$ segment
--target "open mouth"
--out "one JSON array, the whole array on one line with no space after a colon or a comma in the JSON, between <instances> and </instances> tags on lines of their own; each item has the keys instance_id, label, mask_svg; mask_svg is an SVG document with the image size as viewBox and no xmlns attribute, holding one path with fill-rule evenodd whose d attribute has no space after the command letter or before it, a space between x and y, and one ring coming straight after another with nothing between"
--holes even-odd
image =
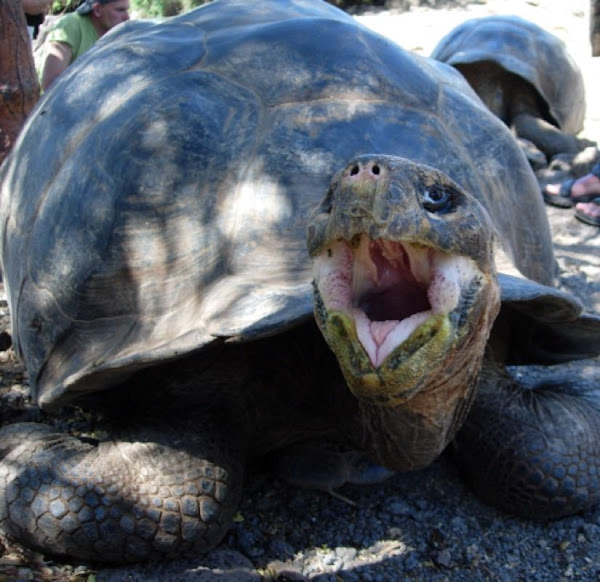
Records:
<instances>
[{"instance_id":1,"label":"open mouth","mask_svg":"<svg viewBox=\"0 0 600 582\"><path fill-rule=\"evenodd\" d=\"M447 314L458 307L462 292L477 274L474 262L466 256L453 256L423 245L379 239L373 240L362 234L352 245L345 241L337 241L328 246L315 260L314 267L315 281L324 306L329 313L337 311L347 313L354 321L357 337L374 367L380 366L389 354L406 341L417 329L434 315Z\"/></svg>"}]
</instances>

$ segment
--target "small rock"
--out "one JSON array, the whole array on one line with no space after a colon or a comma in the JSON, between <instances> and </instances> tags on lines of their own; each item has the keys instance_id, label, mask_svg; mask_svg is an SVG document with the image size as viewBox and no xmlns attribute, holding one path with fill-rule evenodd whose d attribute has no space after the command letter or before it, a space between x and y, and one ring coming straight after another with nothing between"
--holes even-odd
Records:
<instances>
[{"instance_id":1,"label":"small rock","mask_svg":"<svg viewBox=\"0 0 600 582\"><path fill-rule=\"evenodd\" d=\"M600 538L600 526L595 524L589 523L584 523L581 527L582 532L588 542L597 542Z\"/></svg>"},{"instance_id":2,"label":"small rock","mask_svg":"<svg viewBox=\"0 0 600 582\"><path fill-rule=\"evenodd\" d=\"M304 582L309 580L302 572L290 565L280 561L270 562L267 568L268 573L273 576L273 578L279 582Z\"/></svg>"},{"instance_id":3,"label":"small rock","mask_svg":"<svg viewBox=\"0 0 600 582\"><path fill-rule=\"evenodd\" d=\"M357 552L356 548L350 547L340 547L335 550L336 555L343 561L344 565L350 564L356 557L358 552Z\"/></svg>"},{"instance_id":4,"label":"small rock","mask_svg":"<svg viewBox=\"0 0 600 582\"><path fill-rule=\"evenodd\" d=\"M450 523L452 530L455 534L462 536L466 535L468 532L468 528L466 520L460 517L453 517Z\"/></svg>"},{"instance_id":5,"label":"small rock","mask_svg":"<svg viewBox=\"0 0 600 582\"><path fill-rule=\"evenodd\" d=\"M385 510L390 513L394 515L403 516L415 517L415 511L413 507L405 501L397 497L391 497L385 504Z\"/></svg>"},{"instance_id":6,"label":"small rock","mask_svg":"<svg viewBox=\"0 0 600 582\"><path fill-rule=\"evenodd\" d=\"M450 567L451 565L452 560L450 551L448 549L444 549L437 554L436 559L436 563L444 567Z\"/></svg>"},{"instance_id":7,"label":"small rock","mask_svg":"<svg viewBox=\"0 0 600 582\"><path fill-rule=\"evenodd\" d=\"M418 568L420 560L419 561L419 556L417 552L410 552L404 559L403 563L405 572L410 572Z\"/></svg>"}]
</instances>

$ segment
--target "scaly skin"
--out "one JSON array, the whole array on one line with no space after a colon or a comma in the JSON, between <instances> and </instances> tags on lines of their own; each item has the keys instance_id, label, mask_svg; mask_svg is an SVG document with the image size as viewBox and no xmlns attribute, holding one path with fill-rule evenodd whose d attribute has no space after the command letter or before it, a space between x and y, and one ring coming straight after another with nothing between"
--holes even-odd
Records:
<instances>
[{"instance_id":1,"label":"scaly skin","mask_svg":"<svg viewBox=\"0 0 600 582\"><path fill-rule=\"evenodd\" d=\"M138 561L153 556L172 556L208 550L220 540L228 527L241 490L241 471L237 462L225 459L227 449L223 445L216 447L216 433L207 432L205 444L182 422L179 428L155 427L150 431L132 431L131 442L120 440L94 445L54 431L46 425L28 424L9 425L0 430L0 487L5 493L0 499L0 524L4 531L32 546L56 554L112 562ZM224 462L210 462L217 454Z\"/></svg>"},{"instance_id":2,"label":"scaly skin","mask_svg":"<svg viewBox=\"0 0 600 582\"><path fill-rule=\"evenodd\" d=\"M576 513L600 502L600 395L598 391L598 370L592 376L578 373L571 365L549 367L546 379L539 380L534 386L525 388L517 384L496 361L488 357L483 369L479 386L479 394L465 425L455 440L456 460L480 497L507 512L531 519L553 519Z\"/></svg>"},{"instance_id":3,"label":"scaly skin","mask_svg":"<svg viewBox=\"0 0 600 582\"><path fill-rule=\"evenodd\" d=\"M327 489L349 481L367 483L387 477L390 471L372 465L377 462L392 470L413 470L433 462L461 427L474 398L475 404L458 439L459 454L482 496L512 511L556 516L586 507L598 500L598 429L600 418L593 394L560 385L537 398L506 382L502 358L483 360L489 338L502 348L510 341L492 328L499 306L489 217L480 204L440 172L399 158L363 155L337 175L326 198L313 217L307 240L315 262L316 319L339 362L341 372L314 325L306 323L248 343L228 343L135 375L112 393L116 400L108 402L106 392L97 395L122 429L110 431L111 441L94 444L35 425L16 425L0 430L0 526L7 533L32 546L54 554L120 562L205 551L217 544L225 533L239 499L245 455L282 454L280 465L296 483ZM384 333L407 321L400 341L384 349ZM484 361L483 398L476 398L476 384ZM342 445L340 458L324 442ZM344 331L328 323L341 315Z\"/></svg>"}]
</instances>

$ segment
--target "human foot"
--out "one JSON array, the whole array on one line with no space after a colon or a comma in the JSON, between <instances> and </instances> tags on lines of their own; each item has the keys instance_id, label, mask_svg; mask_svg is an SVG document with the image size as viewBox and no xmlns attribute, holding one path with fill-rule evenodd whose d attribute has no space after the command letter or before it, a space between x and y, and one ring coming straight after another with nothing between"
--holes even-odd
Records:
<instances>
[{"instance_id":1,"label":"human foot","mask_svg":"<svg viewBox=\"0 0 600 582\"><path fill-rule=\"evenodd\" d=\"M577 203L575 209L575 217L579 220L587 224L594 226L600 226L600 196L590 202L582 203Z\"/></svg>"},{"instance_id":2,"label":"human foot","mask_svg":"<svg viewBox=\"0 0 600 582\"><path fill-rule=\"evenodd\" d=\"M571 208L578 202L588 202L596 197L600 196L600 164L596 164L590 173L576 180L574 179L566 180L561 183L546 185L542 190L542 194L545 202L551 205L563 208Z\"/></svg>"}]
</instances>

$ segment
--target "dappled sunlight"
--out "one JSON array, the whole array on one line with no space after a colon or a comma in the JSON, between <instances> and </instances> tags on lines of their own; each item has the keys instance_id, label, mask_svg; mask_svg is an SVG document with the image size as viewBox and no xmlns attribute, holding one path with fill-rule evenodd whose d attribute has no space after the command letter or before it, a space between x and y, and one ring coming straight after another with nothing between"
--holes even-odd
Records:
<instances>
[{"instance_id":1,"label":"dappled sunlight","mask_svg":"<svg viewBox=\"0 0 600 582\"><path fill-rule=\"evenodd\" d=\"M140 141L142 147L149 151L158 151L167 142L169 130L169 125L165 119L159 118L149 124L147 128L142 133Z\"/></svg>"},{"instance_id":2,"label":"dappled sunlight","mask_svg":"<svg viewBox=\"0 0 600 582\"><path fill-rule=\"evenodd\" d=\"M223 197L222 206L223 216L221 220L223 233L235 233L239 230L244 230L244 237L250 241L255 240L255 236L264 236L264 233L272 233L275 238L279 232L280 225L288 223L292 218L293 206L284 187L275 179L265 173L263 163L255 160L247 173L247 177L236 187ZM278 249L272 247L268 249L257 248L258 253L264 250L276 258Z\"/></svg>"},{"instance_id":3,"label":"dappled sunlight","mask_svg":"<svg viewBox=\"0 0 600 582\"><path fill-rule=\"evenodd\" d=\"M513 150L488 152L484 172L475 172L470 151L481 151L490 141L480 112L462 95L455 75L401 52L384 38L372 36L349 17L324 4L324 17L310 21L313 33L335 38L344 59L322 59L300 22L289 25L282 43L280 23L264 26L259 43L241 28L229 29L211 42L195 19L208 12L189 12L165 26L132 24L121 28L82 58L48 94L29 131L33 158L51 150L52 127L72 127L63 140L65 147L34 177L19 169L24 186L17 188L18 219L11 236L19 258L32 254L25 269L19 267L16 284L34 290L18 307L17 320L39 311L43 319L53 323L48 344L42 344L34 327L25 323L27 359L57 383L69 377L69 392L85 386L90 373L99 379L112 370L151 364L161 358L176 357L221 338L254 337L310 316L310 268L305 239L308 216L326 193L330 178L355 154L390 152L437 166L493 208L490 213L513 242L520 230L494 194L500 180L523 183L520 176L505 176L499 168L513 166ZM27 189L40 192L36 205L25 203ZM28 248L30 230L34 230L35 252ZM115 333L111 342L105 341L111 325ZM464 119L472 124L473 131L464 132ZM522 221L529 228L526 204ZM152 46L150 67L145 47ZM91 93L95 95L93 109L88 102ZM253 65L259 56L263 67Z\"/></svg>"},{"instance_id":4,"label":"dappled sunlight","mask_svg":"<svg viewBox=\"0 0 600 582\"><path fill-rule=\"evenodd\" d=\"M246 573L271 577L283 565L302 569L301 575L383 579L391 572L426 580L422 572L442 576L463 565L474 575L495 575L491 545L469 555L490 524L509 521L477 503L451 474L406 475L362 488L338 485L336 467L324 466L327 493L284 488L277 479L248 467L248 481L264 479L237 510L246 453L258 456L306 439L362 451L380 464L411 469L433 461L464 422L485 349L494 356L520 350L519 335L527 347L546 349L522 316L528 310L524 281L513 281L514 318L502 320L515 336L503 337L504 325L488 344L492 302L480 289L496 276L487 244L493 229L509 270L549 277L553 266L537 184L509 131L485 109L456 73L410 53L366 29L328 3L267 1L258 3L213 3L160 24L132 22L101 39L42 99L3 178L0 211L4 240L2 266L13 304L15 348L23 347L34 397L45 412L73 403L101 409L98 419L58 421L57 430L101 427L102 443L70 441L68 445L18 434L21 458L6 457L0 479L0 514L12 502L11 526L22 541L82 559L137 559L189 550L195 565L187 573L201 575L226 528L232 527L223 548L247 560ZM347 376L319 333L312 312L324 319L328 305L313 284L306 239L315 207L351 236L333 234L324 242L323 262L330 265L340 242L373 254L351 266L354 285L341 290L350 297L347 310L361 310L369 327L331 320L354 368ZM401 178L369 200L363 189L339 199L330 184L334 174L365 153L402 161L416 171L413 189ZM566 360L572 354L546 320L562 307L576 319L578 304L549 299L533 283L529 288L536 327ZM576 274L589 283L598 273L600 259L590 256ZM321 466L310 459L300 469L307 481L322 483ZM393 30L407 41L416 33L428 43L440 36L399 26ZM462 348L459 358L446 358L455 328ZM465 259L453 255L485 258L485 278ZM414 378L415 391L431 381L423 398L401 391ZM567 237L559 261L575 271ZM32 461L39 439L56 448ZM307 11L311 19L269 21ZM352 376L362 378L364 391L352 393ZM368 351L378 352L369 368L360 360ZM37 465L48 482L31 484ZM581 376L596 381L598 368L589 367ZM340 301L340 287L330 286L331 302ZM336 215L341 199L348 203L347 216ZM89 528L82 544L70 533ZM482 421L503 417L502 405ZM578 336L577 323L568 320L569 334ZM598 321L588 320L590 338ZM216 521L218 531L202 539ZM259 21L245 28L244 17Z\"/></svg>"}]
</instances>

